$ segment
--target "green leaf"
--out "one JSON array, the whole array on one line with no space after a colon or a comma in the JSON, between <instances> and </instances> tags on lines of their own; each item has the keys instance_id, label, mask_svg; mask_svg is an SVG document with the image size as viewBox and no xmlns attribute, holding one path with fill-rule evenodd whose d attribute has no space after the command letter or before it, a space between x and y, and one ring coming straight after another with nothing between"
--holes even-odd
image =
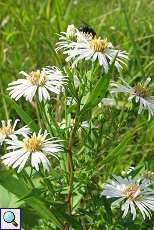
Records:
<instances>
[{"instance_id":1,"label":"green leaf","mask_svg":"<svg viewBox=\"0 0 154 230\"><path fill-rule=\"evenodd\" d=\"M113 59L110 66L109 72L100 77L100 78L97 83L95 87L86 97L87 99L84 106L83 107L82 112L86 110L90 109L96 106L102 99L103 98L104 98L108 88L110 80L112 76L114 65L118 52Z\"/></svg>"},{"instance_id":2,"label":"green leaf","mask_svg":"<svg viewBox=\"0 0 154 230\"><path fill-rule=\"evenodd\" d=\"M25 123L34 131L38 131L38 127L37 125L27 113L22 109L20 105L19 105L8 96L4 95L5 98L8 103L10 103L11 106L16 112L19 116L24 122Z\"/></svg>"},{"instance_id":3,"label":"green leaf","mask_svg":"<svg viewBox=\"0 0 154 230\"><path fill-rule=\"evenodd\" d=\"M3 208L13 208L11 207L18 208L22 203L23 202L18 202L18 200L17 196L16 196L12 193L7 191L4 187L0 185L0 207Z\"/></svg>"},{"instance_id":4,"label":"green leaf","mask_svg":"<svg viewBox=\"0 0 154 230\"><path fill-rule=\"evenodd\" d=\"M21 201L25 200L26 201L29 203L30 202L34 205L31 207L35 208L33 207L35 206L40 213L42 212L41 216L44 216L45 219L48 219L49 214L51 217L55 222L58 221L54 218L56 217L64 222L69 223L74 229L83 230L83 229L81 225L76 219L76 218L65 213L65 211L60 207L56 208L58 207L51 208L50 213L49 212L47 217L47 209L44 202L38 198L40 197L42 191L41 191L38 189L34 189L31 191L22 198L19 200ZM56 214L53 217L53 215L51 216L51 212L52 213ZM41 206L41 210L38 210L40 209ZM37 206L38 204L38 208ZM46 212L45 210L46 208Z\"/></svg>"},{"instance_id":5,"label":"green leaf","mask_svg":"<svg viewBox=\"0 0 154 230\"><path fill-rule=\"evenodd\" d=\"M102 99L105 95L108 88L109 83L110 79L109 77L103 76L102 76L97 83L93 91L88 95L87 100L83 108L83 110L91 109L92 108L98 104Z\"/></svg>"},{"instance_id":6,"label":"green leaf","mask_svg":"<svg viewBox=\"0 0 154 230\"><path fill-rule=\"evenodd\" d=\"M109 200L107 199L103 196L101 198L106 211L106 216L107 222L111 224L112 225L113 224L112 219L112 212Z\"/></svg>"},{"instance_id":7,"label":"green leaf","mask_svg":"<svg viewBox=\"0 0 154 230\"><path fill-rule=\"evenodd\" d=\"M57 219L55 215L52 211L53 210L49 210L43 201L40 200L34 197L30 197L32 198L28 198L26 201L41 217L47 220L51 221L60 229L62 229L63 228L63 224Z\"/></svg>"},{"instance_id":8,"label":"green leaf","mask_svg":"<svg viewBox=\"0 0 154 230\"><path fill-rule=\"evenodd\" d=\"M142 162L139 166L134 169L129 175L131 175L132 178L133 176L133 178L139 174L144 168L144 163Z\"/></svg>"},{"instance_id":9,"label":"green leaf","mask_svg":"<svg viewBox=\"0 0 154 230\"><path fill-rule=\"evenodd\" d=\"M122 155L124 153L129 141L130 141L136 132L139 128L134 128L133 130L129 131L123 136L122 137L120 143L114 148L110 151L109 152L108 154L103 161L103 164L106 163L112 162L111 161L116 159Z\"/></svg>"},{"instance_id":10,"label":"green leaf","mask_svg":"<svg viewBox=\"0 0 154 230\"><path fill-rule=\"evenodd\" d=\"M16 175L12 175L9 171L3 170L1 168L0 173L1 175L0 180L0 184L6 189L10 192L16 195L18 198L23 196L24 194L28 193L29 189L25 184L22 179L23 178L18 179Z\"/></svg>"},{"instance_id":11,"label":"green leaf","mask_svg":"<svg viewBox=\"0 0 154 230\"><path fill-rule=\"evenodd\" d=\"M7 171L1 171L0 174L1 172L0 184L6 189L10 192L14 194L20 199L27 194L29 194L29 188L27 187L22 179L23 178L18 179L17 176L13 175ZM63 225L61 223L56 217L54 213L46 206L44 202L36 197L31 196L26 199L25 202L34 209L39 216L54 223L59 229L62 229Z\"/></svg>"},{"instance_id":12,"label":"green leaf","mask_svg":"<svg viewBox=\"0 0 154 230\"><path fill-rule=\"evenodd\" d=\"M73 229L83 230L83 228L79 221L76 220L76 218L67 214L63 211L62 212L62 208L60 209L61 208L57 209L55 208L52 210L55 210L55 212L59 218L65 222L69 223Z\"/></svg>"}]
</instances>

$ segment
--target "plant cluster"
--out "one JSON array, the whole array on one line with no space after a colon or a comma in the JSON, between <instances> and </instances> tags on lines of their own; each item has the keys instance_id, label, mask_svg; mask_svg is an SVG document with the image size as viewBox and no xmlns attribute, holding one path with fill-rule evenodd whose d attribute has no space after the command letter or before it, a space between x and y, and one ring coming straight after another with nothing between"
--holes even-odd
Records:
<instances>
[{"instance_id":1,"label":"plant cluster","mask_svg":"<svg viewBox=\"0 0 154 230\"><path fill-rule=\"evenodd\" d=\"M24 77L10 83L7 89L12 100L23 119L27 123L24 127L18 119L3 121L0 130L0 142L3 154L1 158L2 164L2 176L10 178L8 182L19 184L19 196L23 209L26 205L31 209L35 209L37 215L42 217L37 226L44 229L73 229L77 230L84 229L123 229L127 226L133 226L132 229L139 229L139 225L136 221L145 220L145 227L152 221L152 214L154 207L153 172L147 171L145 165L128 168L115 169L116 164L120 165L120 161L127 161L124 157L124 153L128 144L132 139L135 143L135 138L139 133L142 127L138 125L133 129L125 130L125 113L129 121L129 114L132 110L135 116L148 116L147 120L153 119L154 113L154 99L149 84L152 78L148 77L144 82L135 82L130 85L125 81L124 71L128 64L128 53L115 47L105 38L101 38L89 25L77 28L73 25L69 25L66 32L58 34L59 40L56 44L56 55L62 52L66 57L61 66L48 66L28 72L22 71L19 73ZM18 105L18 101L23 99L32 107L37 117L37 122L26 115L24 110ZM116 143L117 133L121 140ZM117 216L117 221L113 220L113 215Z\"/></svg>"}]
</instances>

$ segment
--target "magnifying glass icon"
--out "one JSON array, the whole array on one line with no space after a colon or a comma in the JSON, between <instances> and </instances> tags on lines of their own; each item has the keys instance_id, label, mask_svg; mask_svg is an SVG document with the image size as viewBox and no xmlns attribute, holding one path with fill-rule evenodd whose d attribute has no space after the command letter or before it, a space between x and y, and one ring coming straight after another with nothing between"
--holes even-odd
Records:
<instances>
[{"instance_id":1,"label":"magnifying glass icon","mask_svg":"<svg viewBox=\"0 0 154 230\"><path fill-rule=\"evenodd\" d=\"M16 227L18 226L17 222L15 220L15 216L13 212L12 211L8 211L6 212L5 212L3 216L3 220L7 223L10 223Z\"/></svg>"}]
</instances>

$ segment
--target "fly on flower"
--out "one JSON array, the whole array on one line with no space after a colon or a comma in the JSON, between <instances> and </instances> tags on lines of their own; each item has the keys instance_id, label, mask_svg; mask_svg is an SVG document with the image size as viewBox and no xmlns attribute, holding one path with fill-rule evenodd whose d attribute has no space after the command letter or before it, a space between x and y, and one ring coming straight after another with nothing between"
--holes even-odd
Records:
<instances>
[{"instance_id":1,"label":"fly on flower","mask_svg":"<svg viewBox=\"0 0 154 230\"><path fill-rule=\"evenodd\" d=\"M57 51L63 49L63 53L67 55L66 61L68 62L72 60L73 62L73 66L77 65L78 62L82 60L89 60L94 61L92 62L98 61L99 65L102 66L106 74L108 72L110 63L112 63L112 60L116 57L115 63L114 64L118 71L122 69L124 65L127 65L128 60L128 56L127 52L119 50L113 47L112 43L107 40L108 39L102 39L104 38L94 36L95 32L96 31L91 30L91 34L80 31L76 28L76 40L66 42L66 38L65 40L64 37L61 37L62 42L57 43ZM83 31L89 31L89 28L84 29Z\"/></svg>"},{"instance_id":2,"label":"fly on flower","mask_svg":"<svg viewBox=\"0 0 154 230\"><path fill-rule=\"evenodd\" d=\"M5 138L10 138L12 139L17 138L17 135L25 136L30 133L30 128L29 130L28 126L25 126L21 128L16 130L16 126L19 121L19 119L16 119L13 125L12 123L12 119L11 121L10 119L6 121L2 120L1 122L2 124L0 128L0 145L4 144L2 143L7 139Z\"/></svg>"},{"instance_id":3,"label":"fly on flower","mask_svg":"<svg viewBox=\"0 0 154 230\"><path fill-rule=\"evenodd\" d=\"M6 90L10 91L9 94L13 99L17 100L22 97L22 96L26 98L26 100L32 102L34 95L36 95L37 94L39 101L45 101L50 99L50 93L52 93L59 94L63 88L67 81L67 77L63 75L61 71L56 67L51 67L47 66L41 70L33 71L28 74L26 72L22 71L19 73L26 77L24 78L26 79L19 79L9 84L9 88Z\"/></svg>"},{"instance_id":4,"label":"fly on flower","mask_svg":"<svg viewBox=\"0 0 154 230\"><path fill-rule=\"evenodd\" d=\"M117 54L117 57L114 64L119 72L123 65L126 65L128 58L128 54L124 51L118 50L113 47L111 43L106 40L108 39L102 39L101 37L97 37L90 39L88 39L83 36L80 40L76 42L72 42L70 45L69 50L64 51L64 54L67 54L68 56L65 61L68 61L73 60L73 65L75 65L80 61L85 59L86 61L89 60L94 61L92 62L98 61L99 65L103 67L103 68L106 74L107 73L109 69L109 65L116 56Z\"/></svg>"},{"instance_id":5,"label":"fly on flower","mask_svg":"<svg viewBox=\"0 0 154 230\"><path fill-rule=\"evenodd\" d=\"M144 180L136 180L129 178L125 178L118 176L114 176L114 180L108 180L106 184L105 182L104 189L102 195L106 196L108 198L117 198L117 200L111 205L114 207L121 204L121 209L123 212L123 219L127 215L129 211L130 211L133 216L133 221L137 216L137 214L136 209L137 207L140 211L144 219L147 217L150 219L152 214L151 211L154 211L154 194L149 187L150 185L148 181Z\"/></svg>"},{"instance_id":6,"label":"fly on flower","mask_svg":"<svg viewBox=\"0 0 154 230\"><path fill-rule=\"evenodd\" d=\"M118 83L112 82L111 85L112 88L111 93L125 93L129 95L128 100L131 101L134 99L136 103L140 104L139 105L139 107L138 114L140 114L144 109L148 110L149 116L149 121L151 117L154 116L154 96L152 96L149 88L148 87L149 82L150 84L151 78L147 78L147 80L143 83L138 83L132 87L126 82L123 79L123 85Z\"/></svg>"},{"instance_id":7,"label":"fly on flower","mask_svg":"<svg viewBox=\"0 0 154 230\"><path fill-rule=\"evenodd\" d=\"M55 140L55 138L47 138L48 134L46 130L44 133L41 129L38 133L39 134L33 133L32 135L28 135L22 140L15 139L9 140L6 142L8 146L7 149L8 153L2 156L1 159L2 159L4 164L8 166L12 166L12 168L18 168L18 173L22 171L22 170L25 166L29 158L31 161L31 166L35 168L38 172L39 171L39 167L41 163L42 163L44 171L49 169L50 163L46 155L51 155L57 158L56 152L57 153L61 151L62 151L62 145L59 144L60 140Z\"/></svg>"},{"instance_id":8,"label":"fly on flower","mask_svg":"<svg viewBox=\"0 0 154 230\"><path fill-rule=\"evenodd\" d=\"M64 51L69 49L70 47L71 42L78 42L83 40L86 39L88 40L94 38L94 37L96 34L96 33L89 25L85 24L77 28L73 25L68 25L66 32L60 32L62 33L58 34L59 38L59 42L56 43L56 47L57 46L55 50L58 52L59 50L63 50Z\"/></svg>"},{"instance_id":9,"label":"fly on flower","mask_svg":"<svg viewBox=\"0 0 154 230\"><path fill-rule=\"evenodd\" d=\"M60 32L62 33L58 34L59 38L59 42L56 43L56 51L58 52L60 50L66 50L70 48L69 45L70 47L71 42L82 41L80 40L88 39L88 40L93 38L96 34L96 32L90 27L86 24L86 25L81 26L78 28L77 28L73 25L68 25L66 32Z\"/></svg>"},{"instance_id":10,"label":"fly on flower","mask_svg":"<svg viewBox=\"0 0 154 230\"><path fill-rule=\"evenodd\" d=\"M85 23L79 27L78 28L79 31L86 35L88 34L88 35L92 36L93 39L96 35L96 33L92 27Z\"/></svg>"}]
</instances>

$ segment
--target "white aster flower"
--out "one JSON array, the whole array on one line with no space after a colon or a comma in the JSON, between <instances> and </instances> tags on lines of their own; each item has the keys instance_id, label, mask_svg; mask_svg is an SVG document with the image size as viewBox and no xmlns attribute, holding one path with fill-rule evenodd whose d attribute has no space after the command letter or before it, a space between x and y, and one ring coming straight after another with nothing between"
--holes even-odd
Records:
<instances>
[{"instance_id":1,"label":"white aster flower","mask_svg":"<svg viewBox=\"0 0 154 230\"><path fill-rule=\"evenodd\" d=\"M75 26L72 24L70 25L68 25L66 33L66 36L69 38L73 38L76 34L76 30L77 30Z\"/></svg>"},{"instance_id":2,"label":"white aster flower","mask_svg":"<svg viewBox=\"0 0 154 230\"><path fill-rule=\"evenodd\" d=\"M27 78L25 79L19 79L9 84L10 87L6 90L10 90L9 94L12 98L16 100L16 101L23 96L29 101L31 102L35 94L37 94L40 102L44 100L45 101L50 99L50 94L48 93L53 93L58 94L60 93L63 86L66 82L66 78L57 67L51 67L47 66L41 70L33 71L28 74L23 71L19 72Z\"/></svg>"},{"instance_id":3,"label":"white aster flower","mask_svg":"<svg viewBox=\"0 0 154 230\"><path fill-rule=\"evenodd\" d=\"M51 155L57 158L57 157L56 153L62 151L62 147L59 143L60 140L55 140L55 138L46 138L48 134L46 130L44 133L40 130L38 134L34 133L32 135L28 136L28 135L22 140L15 139L9 140L7 140L8 148L7 146L8 153L1 157L1 160L2 158L4 164L8 166L12 166L12 168L18 168L18 174L23 169L25 165L29 158L31 161L31 166L35 168L38 172L39 170L39 166L42 162L43 168L45 170L49 170L50 163L46 155Z\"/></svg>"},{"instance_id":4,"label":"white aster flower","mask_svg":"<svg viewBox=\"0 0 154 230\"><path fill-rule=\"evenodd\" d=\"M131 101L134 99L137 104L138 102L139 106L138 114L140 114L143 110L144 109L148 110L149 116L149 121L151 117L154 116L154 96L151 96L151 94L147 86L151 80L151 78L147 78L147 80L143 83L138 83L132 87L126 82L123 80L122 80L124 84L123 85L118 83L112 82L111 85L113 87L111 91L111 93L125 93L129 95L128 100Z\"/></svg>"},{"instance_id":5,"label":"white aster flower","mask_svg":"<svg viewBox=\"0 0 154 230\"><path fill-rule=\"evenodd\" d=\"M137 207L140 211L144 219L146 218L146 215L150 220L151 216L151 211L154 211L154 194L149 187L149 182L145 180L139 180L137 181L133 179L129 178L123 178L119 176L114 176L114 180L108 180L106 184L104 186L104 190L102 194L108 198L117 198L117 200L113 202L113 207L119 205L121 202L121 209L123 212L123 218L127 215L129 211L130 211L133 216L133 220L135 219L137 215L136 209Z\"/></svg>"},{"instance_id":6,"label":"white aster flower","mask_svg":"<svg viewBox=\"0 0 154 230\"><path fill-rule=\"evenodd\" d=\"M114 64L118 71L123 68L121 67L126 64L128 60L128 54L124 51L119 50L114 48L111 43L106 40L108 39L103 39L95 37L89 36L91 35L85 36L85 34L78 31L77 34L77 41L73 41L68 44L65 48L63 52L63 53L67 55L66 61L68 62L73 59L73 66L77 65L78 62L84 59L87 60L98 61L100 65L101 66L102 66L105 72L106 73L107 73L109 69L109 65L112 61L117 54L117 56Z\"/></svg>"},{"instance_id":7,"label":"white aster flower","mask_svg":"<svg viewBox=\"0 0 154 230\"><path fill-rule=\"evenodd\" d=\"M11 121L10 119L6 121L2 120L1 122L2 124L0 128L0 144L1 146L6 139L7 138L13 138L11 139L17 138L17 135L20 135L25 136L30 133L30 128L29 130L28 126L25 126L19 129L15 130L16 126L19 121L19 119L16 119L13 125L12 123L12 119Z\"/></svg>"},{"instance_id":8,"label":"white aster flower","mask_svg":"<svg viewBox=\"0 0 154 230\"><path fill-rule=\"evenodd\" d=\"M68 25L66 32L60 32L62 33L58 34L59 38L59 42L56 43L57 49L56 47L56 51L62 50L62 49L64 50L68 48L70 42L72 42L72 41L77 39L77 31L78 31L76 27L73 25Z\"/></svg>"},{"instance_id":9,"label":"white aster flower","mask_svg":"<svg viewBox=\"0 0 154 230\"><path fill-rule=\"evenodd\" d=\"M73 25L69 25L66 32L60 32L62 33L58 34L59 38L59 42L56 43L57 49L56 47L56 51L63 50L67 50L71 48L71 42L84 42L85 40L85 39L89 41L94 37L92 33L91 32L91 31L86 30L86 32L82 32L84 31L78 29Z\"/></svg>"}]
</instances>

